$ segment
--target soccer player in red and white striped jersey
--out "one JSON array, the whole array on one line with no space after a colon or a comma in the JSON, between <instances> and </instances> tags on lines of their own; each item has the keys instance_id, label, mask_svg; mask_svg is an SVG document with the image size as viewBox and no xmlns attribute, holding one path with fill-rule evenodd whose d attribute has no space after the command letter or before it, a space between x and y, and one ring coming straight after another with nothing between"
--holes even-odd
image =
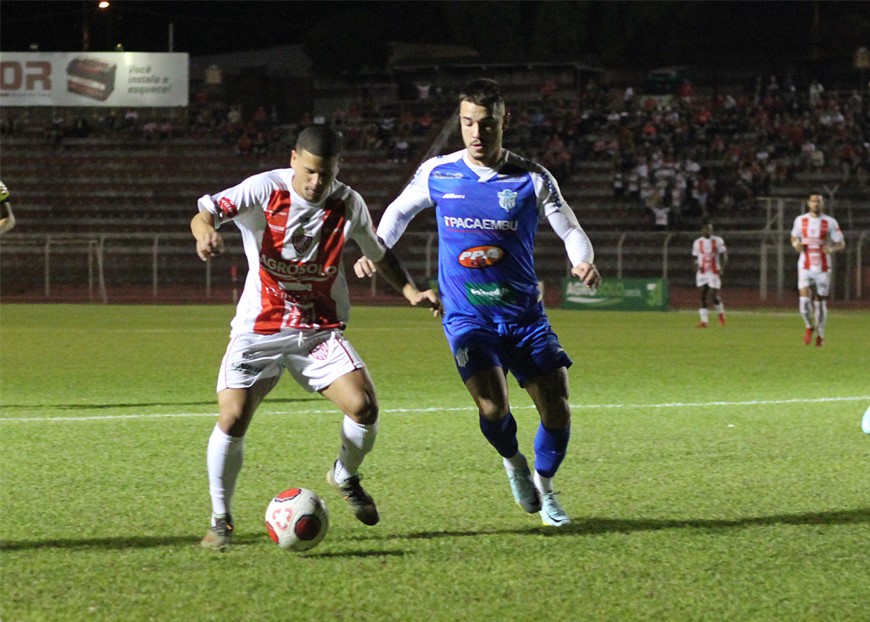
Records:
<instances>
[{"instance_id":1,"label":"soccer player in red and white striped jersey","mask_svg":"<svg viewBox=\"0 0 870 622\"><path fill-rule=\"evenodd\" d=\"M341 151L341 134L329 126L312 125L302 131L291 154L290 168L272 170L249 177L234 187L200 198L191 225L198 255L204 260L223 251L224 243L218 229L232 221L241 232L249 268L217 382L219 417L208 442L207 461L212 509L211 528L201 543L206 549L223 550L229 546L233 530L230 505L241 468L245 432L259 404L276 385L286 370L304 390L321 394L343 411L338 458L326 476L330 484L340 492L357 518L369 526L380 520L376 505L359 484L358 468L373 446L378 429L378 405L374 386L361 358L343 334L350 309L341 253L348 239L354 239L367 256L375 258L380 272L412 305L430 306L437 315L441 309L439 297L431 290L419 291L394 255L375 234L368 209L361 195L336 179Z\"/></svg>"},{"instance_id":2,"label":"soccer player in red and white striped jersey","mask_svg":"<svg viewBox=\"0 0 870 622\"><path fill-rule=\"evenodd\" d=\"M713 226L709 221L705 221L701 227L702 236L696 239L693 244L692 254L694 258L694 265L696 272L696 286L700 289L699 328L706 328L708 324L708 307L707 298L710 293L716 309L720 326L725 326L725 319L724 306L719 295L721 287L721 278L728 259L726 246L724 241L721 237L713 235Z\"/></svg>"},{"instance_id":3,"label":"soccer player in red and white striped jersey","mask_svg":"<svg viewBox=\"0 0 870 622\"><path fill-rule=\"evenodd\" d=\"M812 333L816 332L816 346L823 347L827 315L827 300L829 295L832 270L832 254L844 249L846 245L844 236L836 220L823 212L824 208L824 197L819 193L815 192L810 194L807 200L808 212L795 218L791 234L791 244L799 254L798 266L799 310L805 325L804 344L809 345L812 340Z\"/></svg>"}]
</instances>

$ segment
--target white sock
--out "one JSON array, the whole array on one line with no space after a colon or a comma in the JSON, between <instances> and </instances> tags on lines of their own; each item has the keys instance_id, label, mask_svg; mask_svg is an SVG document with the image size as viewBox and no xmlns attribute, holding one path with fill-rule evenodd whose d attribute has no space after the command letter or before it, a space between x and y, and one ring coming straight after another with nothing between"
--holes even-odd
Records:
<instances>
[{"instance_id":1,"label":"white sock","mask_svg":"<svg viewBox=\"0 0 870 622\"><path fill-rule=\"evenodd\" d=\"M207 462L209 482L209 489L213 515L228 515L238 476L242 468L243 460L244 437L233 437L224 433L216 424L208 441L207 454Z\"/></svg>"},{"instance_id":2,"label":"white sock","mask_svg":"<svg viewBox=\"0 0 870 622\"><path fill-rule=\"evenodd\" d=\"M827 315L827 311L826 300L815 301L816 322L817 332L818 336L824 338Z\"/></svg>"},{"instance_id":3,"label":"white sock","mask_svg":"<svg viewBox=\"0 0 870 622\"><path fill-rule=\"evenodd\" d=\"M799 301L799 308L801 316L805 323L806 328L813 328L813 314L811 300L809 297L800 296Z\"/></svg>"},{"instance_id":4,"label":"white sock","mask_svg":"<svg viewBox=\"0 0 870 622\"><path fill-rule=\"evenodd\" d=\"M724 305L721 301L720 303L716 304L716 310L718 314L723 315L724 315Z\"/></svg>"},{"instance_id":5,"label":"white sock","mask_svg":"<svg viewBox=\"0 0 870 622\"><path fill-rule=\"evenodd\" d=\"M699 313L701 322L706 323L708 323L708 319L709 315L708 310L707 308L699 308Z\"/></svg>"},{"instance_id":6,"label":"white sock","mask_svg":"<svg viewBox=\"0 0 870 622\"><path fill-rule=\"evenodd\" d=\"M536 470L533 476L534 480L534 484L537 489L541 494L545 494L553 492L552 483L552 478L547 478L542 476Z\"/></svg>"},{"instance_id":7,"label":"white sock","mask_svg":"<svg viewBox=\"0 0 870 622\"><path fill-rule=\"evenodd\" d=\"M378 420L374 424L366 425L357 423L345 414L340 432L341 442L341 448L334 472L335 483L341 484L349 478L357 474L359 468L365 457L372 450L378 431Z\"/></svg>"},{"instance_id":8,"label":"white sock","mask_svg":"<svg viewBox=\"0 0 870 622\"><path fill-rule=\"evenodd\" d=\"M522 469L528 469L528 463L526 457L521 452L517 452L512 458L503 458L503 463L507 471L514 471Z\"/></svg>"}]
</instances>

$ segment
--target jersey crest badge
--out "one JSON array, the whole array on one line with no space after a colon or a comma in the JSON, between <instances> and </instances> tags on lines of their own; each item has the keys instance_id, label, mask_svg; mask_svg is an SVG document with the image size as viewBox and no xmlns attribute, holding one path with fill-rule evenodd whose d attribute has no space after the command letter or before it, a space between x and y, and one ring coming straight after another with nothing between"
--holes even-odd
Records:
<instances>
[{"instance_id":1,"label":"jersey crest badge","mask_svg":"<svg viewBox=\"0 0 870 622\"><path fill-rule=\"evenodd\" d=\"M499 204L505 211L509 211L515 207L518 193L511 190L507 189L497 193Z\"/></svg>"},{"instance_id":2,"label":"jersey crest badge","mask_svg":"<svg viewBox=\"0 0 870 622\"><path fill-rule=\"evenodd\" d=\"M300 255L304 255L312 246L314 242L314 236L307 234L304 227L305 222L302 222L298 228L293 231L290 240L295 251Z\"/></svg>"}]
</instances>

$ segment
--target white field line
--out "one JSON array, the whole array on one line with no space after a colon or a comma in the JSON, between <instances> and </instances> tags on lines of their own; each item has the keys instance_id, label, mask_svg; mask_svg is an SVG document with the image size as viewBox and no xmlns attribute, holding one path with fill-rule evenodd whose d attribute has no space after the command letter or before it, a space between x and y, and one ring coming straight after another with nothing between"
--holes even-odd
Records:
<instances>
[{"instance_id":1,"label":"white field line","mask_svg":"<svg viewBox=\"0 0 870 622\"><path fill-rule=\"evenodd\" d=\"M680 402L641 404L571 404L573 410L639 409L666 409L724 407L765 406L842 402L870 402L870 396L854 396L852 397L798 398L774 400L718 401L696 402ZM58 417L0 417L0 422L11 423L62 422L179 418L216 417L216 413L135 413L123 415L105 415ZM473 406L457 407L399 408L381 410L383 414L393 414L473 411ZM289 415L330 414L336 412L334 408L317 408L303 410L281 411L263 409L257 416L272 415ZM512 406L512 410L532 410L534 405Z\"/></svg>"}]
</instances>

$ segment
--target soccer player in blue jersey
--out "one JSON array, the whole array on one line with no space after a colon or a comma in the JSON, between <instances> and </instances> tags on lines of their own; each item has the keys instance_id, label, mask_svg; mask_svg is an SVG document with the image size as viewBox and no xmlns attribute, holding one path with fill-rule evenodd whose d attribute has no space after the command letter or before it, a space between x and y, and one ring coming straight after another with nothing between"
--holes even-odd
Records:
<instances>
[{"instance_id":1,"label":"soccer player in blue jersey","mask_svg":"<svg viewBox=\"0 0 870 622\"><path fill-rule=\"evenodd\" d=\"M459 96L459 121L465 149L424 161L403 193L386 209L376 232L391 249L417 213L435 207L439 234L439 289L444 309L443 326L458 370L479 411L480 431L501 456L515 500L528 513L539 512L544 524L559 527L572 522L558 500L551 483L566 453L570 434L569 386L567 369L572 363L551 327L542 304L533 259L534 241L539 219L546 218L565 245L575 275L592 288L601 283L590 241L562 196L554 177L542 166L504 149L502 139L509 120L498 83L480 78L467 84ZM510 371L535 403L541 420L534 442L534 473L518 446L517 425L509 405L506 371ZM376 267L364 256L354 265L357 276L372 276Z\"/></svg>"}]
</instances>

